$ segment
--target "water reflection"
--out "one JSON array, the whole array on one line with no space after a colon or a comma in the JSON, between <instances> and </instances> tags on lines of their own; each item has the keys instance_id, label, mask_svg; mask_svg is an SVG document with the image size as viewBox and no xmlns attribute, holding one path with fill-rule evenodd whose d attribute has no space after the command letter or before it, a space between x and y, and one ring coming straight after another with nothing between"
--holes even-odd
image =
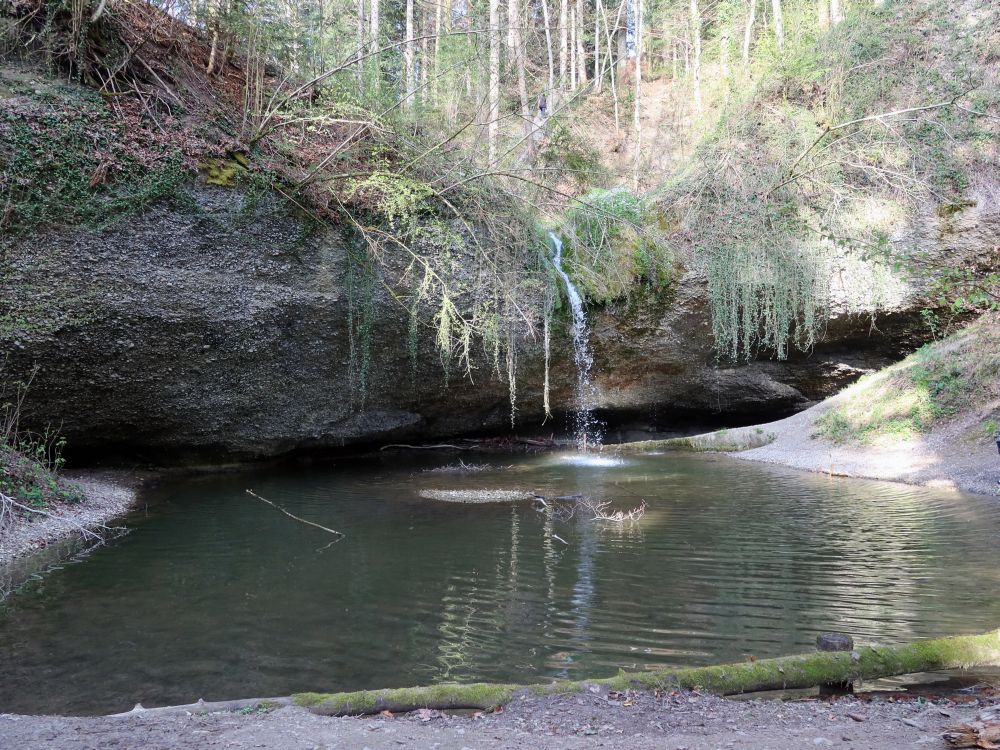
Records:
<instances>
[{"instance_id":1,"label":"water reflection","mask_svg":"<svg viewBox=\"0 0 1000 750\"><path fill-rule=\"evenodd\" d=\"M711 456L632 456L621 465L580 465L552 456L496 458L493 470L465 475L428 474L419 470L448 462L448 457L422 456L409 465L396 458L305 471L203 478L160 489L159 503L133 521L134 532L117 543L26 588L0 609L0 711L94 712L126 709L140 699L147 705L328 689L349 689L453 680L520 680L610 674L619 668L700 664L809 649L817 630L842 629L862 640L894 641L987 629L1000 620L1000 604L992 595L1000 576L1000 512L995 501L883 483L839 480ZM457 505L423 500L417 493L425 489L522 489L546 496L586 494L627 510L644 500L650 508L638 524L601 524L584 511L560 517L532 504ZM324 535L248 498L248 486L304 518L348 532L348 539L320 553Z\"/></svg>"}]
</instances>

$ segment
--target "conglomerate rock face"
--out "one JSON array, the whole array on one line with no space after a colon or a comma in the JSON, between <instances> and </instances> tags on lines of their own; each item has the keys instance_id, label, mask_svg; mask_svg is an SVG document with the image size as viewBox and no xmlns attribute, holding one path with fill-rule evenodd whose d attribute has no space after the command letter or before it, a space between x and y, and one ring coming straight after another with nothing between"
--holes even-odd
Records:
<instances>
[{"instance_id":1,"label":"conglomerate rock face","mask_svg":"<svg viewBox=\"0 0 1000 750\"><path fill-rule=\"evenodd\" d=\"M185 201L159 206L104 230L53 230L1 241L0 344L5 355L3 381L32 380L22 411L23 426L56 429L77 449L123 452L152 462L269 456L295 450L500 431L511 428L508 386L484 360L470 378L455 373L447 380L429 335L424 335L414 363L409 353L407 311L381 290L374 296L370 362L363 400L352 359L350 290L344 284L351 238L330 229L307 231L303 221L268 199L251 208L237 189L191 186ZM590 311L600 409L608 419L667 429L706 416L735 421L780 416L831 394L862 373L899 359L927 339L916 298L880 318L844 315L833 319L825 340L812 351L783 361L763 360L732 368L716 364L704 284L695 274L687 274L660 300L641 297ZM531 429L542 424L542 351L540 342L526 338L520 357L517 430ZM574 374L567 336L554 335L552 357L553 408L572 412ZM950 233L975 246L977 235L997 231L997 222L980 218Z\"/></svg>"},{"instance_id":2,"label":"conglomerate rock face","mask_svg":"<svg viewBox=\"0 0 1000 750\"><path fill-rule=\"evenodd\" d=\"M121 450L154 460L183 456L265 456L309 446L335 446L409 436L455 434L477 428L498 429L509 420L507 386L483 374L473 386L457 379L447 388L440 361L432 351L420 350L415 371L407 351L407 312L386 295L375 295L371 359L364 402L351 361L350 294L344 283L349 239L333 231L306 231L303 221L266 202L246 217L238 190L194 186L184 204L158 207L101 232L59 230L16 240L7 247L0 290L0 342L7 353L5 380L27 379L37 365L21 418L35 428L50 424L66 436L71 446Z\"/></svg>"}]
</instances>

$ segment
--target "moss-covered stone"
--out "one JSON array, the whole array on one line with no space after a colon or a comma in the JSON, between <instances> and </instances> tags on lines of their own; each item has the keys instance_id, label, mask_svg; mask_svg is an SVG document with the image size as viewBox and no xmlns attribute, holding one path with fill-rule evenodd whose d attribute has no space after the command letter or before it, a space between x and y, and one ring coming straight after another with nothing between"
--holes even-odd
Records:
<instances>
[{"instance_id":1,"label":"moss-covered stone","mask_svg":"<svg viewBox=\"0 0 1000 750\"><path fill-rule=\"evenodd\" d=\"M235 187L239 179L247 170L248 161L244 155L235 154L228 158L208 158L201 163L200 170L207 184L224 187Z\"/></svg>"}]
</instances>

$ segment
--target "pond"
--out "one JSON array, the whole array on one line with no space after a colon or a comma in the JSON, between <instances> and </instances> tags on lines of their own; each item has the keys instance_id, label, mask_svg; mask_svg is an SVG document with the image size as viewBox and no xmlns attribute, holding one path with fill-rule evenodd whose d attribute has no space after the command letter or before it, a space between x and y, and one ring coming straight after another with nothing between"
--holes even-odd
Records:
<instances>
[{"instance_id":1,"label":"pond","mask_svg":"<svg viewBox=\"0 0 1000 750\"><path fill-rule=\"evenodd\" d=\"M713 663L811 650L817 631L837 630L884 643L987 630L1000 622L1000 503L993 499L878 482L838 479L715 456L649 455L587 461L574 454L462 458L490 464L486 470L463 475L426 471L457 461L451 454L343 460L311 467L213 475L167 483L148 493L149 506L127 519L132 533L24 587L0 606L0 712L101 713L169 703L474 680L516 681L607 676L618 670ZM537 503L466 505L423 499L420 490L527 489L546 496L582 494L627 510L646 501L646 514L633 524L597 521L585 510L553 516ZM245 494L249 488L303 518L347 533L341 542Z\"/></svg>"}]
</instances>

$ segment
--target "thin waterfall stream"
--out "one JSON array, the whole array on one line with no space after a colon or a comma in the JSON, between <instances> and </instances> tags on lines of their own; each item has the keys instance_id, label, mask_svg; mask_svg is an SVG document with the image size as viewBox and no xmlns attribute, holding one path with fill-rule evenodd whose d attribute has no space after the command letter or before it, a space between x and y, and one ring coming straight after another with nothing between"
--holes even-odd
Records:
<instances>
[{"instance_id":1,"label":"thin waterfall stream","mask_svg":"<svg viewBox=\"0 0 1000 750\"><path fill-rule=\"evenodd\" d=\"M593 411L596 401L596 389L590 377L590 373L593 366L593 356L589 346L589 336L585 311L581 295L562 267L563 242L555 232L550 232L549 237L553 247L552 265L565 284L571 309L571 333L574 350L574 360L577 370L575 415L573 421L574 436L579 449L585 452L589 446L599 445L601 441L600 424L594 416Z\"/></svg>"}]
</instances>

